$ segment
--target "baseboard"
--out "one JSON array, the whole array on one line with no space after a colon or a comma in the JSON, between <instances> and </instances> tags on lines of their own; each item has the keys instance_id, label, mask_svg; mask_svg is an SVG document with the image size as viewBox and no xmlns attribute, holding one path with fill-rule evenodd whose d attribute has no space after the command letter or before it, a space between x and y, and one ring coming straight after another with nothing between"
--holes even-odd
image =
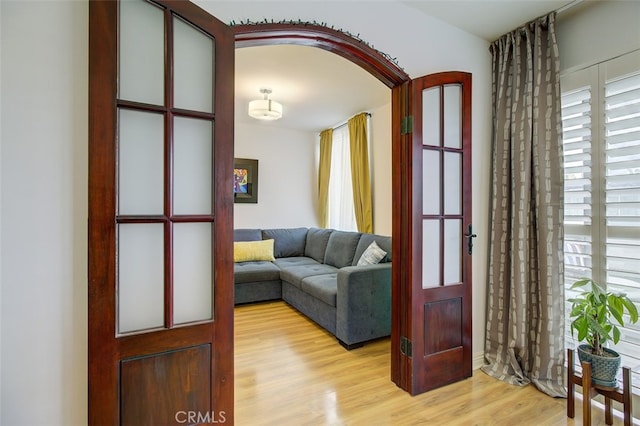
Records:
<instances>
[{"instance_id":1,"label":"baseboard","mask_svg":"<svg viewBox=\"0 0 640 426\"><path fill-rule=\"evenodd\" d=\"M473 354L472 365L473 370L476 370L482 367L485 363L484 355L484 351Z\"/></svg>"}]
</instances>

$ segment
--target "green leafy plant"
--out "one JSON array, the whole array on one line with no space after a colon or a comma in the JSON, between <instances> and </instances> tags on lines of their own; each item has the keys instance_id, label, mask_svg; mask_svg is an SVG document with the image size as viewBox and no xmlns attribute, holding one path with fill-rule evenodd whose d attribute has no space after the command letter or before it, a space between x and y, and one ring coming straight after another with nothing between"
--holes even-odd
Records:
<instances>
[{"instance_id":1,"label":"green leafy plant","mask_svg":"<svg viewBox=\"0 0 640 426\"><path fill-rule=\"evenodd\" d=\"M570 289L582 288L583 292L576 297L568 300L572 303L570 317L575 318L571 323L572 336L576 330L578 341L585 341L593 348L593 352L599 356L606 356L602 346L610 340L617 344L620 339L620 332L618 325L625 326L623 315L626 311L629 315L629 323L633 324L638 321L638 311L633 301L624 293L607 292L601 285L589 278L582 278L574 283Z\"/></svg>"}]
</instances>

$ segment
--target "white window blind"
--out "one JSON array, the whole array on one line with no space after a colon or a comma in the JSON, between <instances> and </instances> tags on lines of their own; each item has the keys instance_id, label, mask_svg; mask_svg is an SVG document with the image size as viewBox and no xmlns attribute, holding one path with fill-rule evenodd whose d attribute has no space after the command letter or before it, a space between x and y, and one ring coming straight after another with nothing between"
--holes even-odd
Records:
<instances>
[{"instance_id":1,"label":"white window blind","mask_svg":"<svg viewBox=\"0 0 640 426\"><path fill-rule=\"evenodd\" d=\"M604 90L606 201L606 281L609 289L626 293L635 301L640 301L640 69L635 72L605 80ZM629 366L640 366L640 324L635 324L623 329L621 339L615 348L625 358ZM636 386L640 387L639 381L634 377Z\"/></svg>"},{"instance_id":2,"label":"white window blind","mask_svg":"<svg viewBox=\"0 0 640 426\"><path fill-rule=\"evenodd\" d=\"M564 159L565 183L564 197L565 209L565 241L566 277L573 281L580 277L591 276L592 260L591 254L592 212L592 162L591 139L591 91L589 87L583 87L576 90L562 94L561 100L562 104Z\"/></svg>"},{"instance_id":3,"label":"white window blind","mask_svg":"<svg viewBox=\"0 0 640 426\"><path fill-rule=\"evenodd\" d=\"M640 303L640 52L635 52L562 77L562 111L565 181L565 274L566 300L576 295L569 288L579 277L590 277L607 286L609 290L626 292L636 303ZM622 355L622 365L632 368L634 393L640 393L640 326L636 324L623 329L620 343L612 347ZM567 347L574 347L578 344L571 338L570 319L567 314L566 325ZM568 302L566 312L570 312Z\"/></svg>"}]
</instances>

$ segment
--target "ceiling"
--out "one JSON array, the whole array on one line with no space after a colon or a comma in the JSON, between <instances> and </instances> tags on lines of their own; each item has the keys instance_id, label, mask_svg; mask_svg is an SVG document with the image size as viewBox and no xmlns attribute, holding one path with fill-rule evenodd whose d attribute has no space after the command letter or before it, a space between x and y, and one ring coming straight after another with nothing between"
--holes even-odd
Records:
<instances>
[{"instance_id":1,"label":"ceiling","mask_svg":"<svg viewBox=\"0 0 640 426\"><path fill-rule=\"evenodd\" d=\"M276 126L309 131L318 131L341 123L359 112L389 104L392 91L359 67L337 55L313 47L279 45L236 49L236 73L235 78L236 122ZM448 23L488 41L492 41L529 21L573 2L572 0L513 0L491 1L487 0L405 1L395 0L426 14ZM250 100L263 98L259 90L264 87L272 89L271 99L283 103L284 113L282 119L270 122L260 122L247 116L247 108Z\"/></svg>"},{"instance_id":2,"label":"ceiling","mask_svg":"<svg viewBox=\"0 0 640 426\"><path fill-rule=\"evenodd\" d=\"M236 122L241 122L274 126L310 131L319 131L339 124L352 116L369 108L388 104L391 99L391 90L370 74L358 66L340 56L321 49L305 46L276 45L236 49L235 102ZM248 117L247 112L249 101L256 99L262 99L261 88L272 89L271 99L280 102L283 106L283 118L276 121L264 122Z\"/></svg>"},{"instance_id":3,"label":"ceiling","mask_svg":"<svg viewBox=\"0 0 640 426\"><path fill-rule=\"evenodd\" d=\"M575 2L572 0L432 0L427 1L401 1L405 4L433 17L446 22L467 32L491 42L510 31L536 18Z\"/></svg>"}]
</instances>

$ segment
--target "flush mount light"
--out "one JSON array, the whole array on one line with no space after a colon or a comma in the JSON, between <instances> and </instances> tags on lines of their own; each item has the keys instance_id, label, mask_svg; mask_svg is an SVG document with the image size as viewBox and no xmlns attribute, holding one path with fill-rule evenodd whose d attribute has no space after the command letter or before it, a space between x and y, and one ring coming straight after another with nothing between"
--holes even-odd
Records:
<instances>
[{"instance_id":1,"label":"flush mount light","mask_svg":"<svg viewBox=\"0 0 640 426\"><path fill-rule=\"evenodd\" d=\"M259 90L263 95L263 99L254 100L249 103L248 111L248 115L254 118L262 120L276 120L282 118L283 108L281 104L268 98L272 91L271 89L263 88Z\"/></svg>"}]
</instances>

